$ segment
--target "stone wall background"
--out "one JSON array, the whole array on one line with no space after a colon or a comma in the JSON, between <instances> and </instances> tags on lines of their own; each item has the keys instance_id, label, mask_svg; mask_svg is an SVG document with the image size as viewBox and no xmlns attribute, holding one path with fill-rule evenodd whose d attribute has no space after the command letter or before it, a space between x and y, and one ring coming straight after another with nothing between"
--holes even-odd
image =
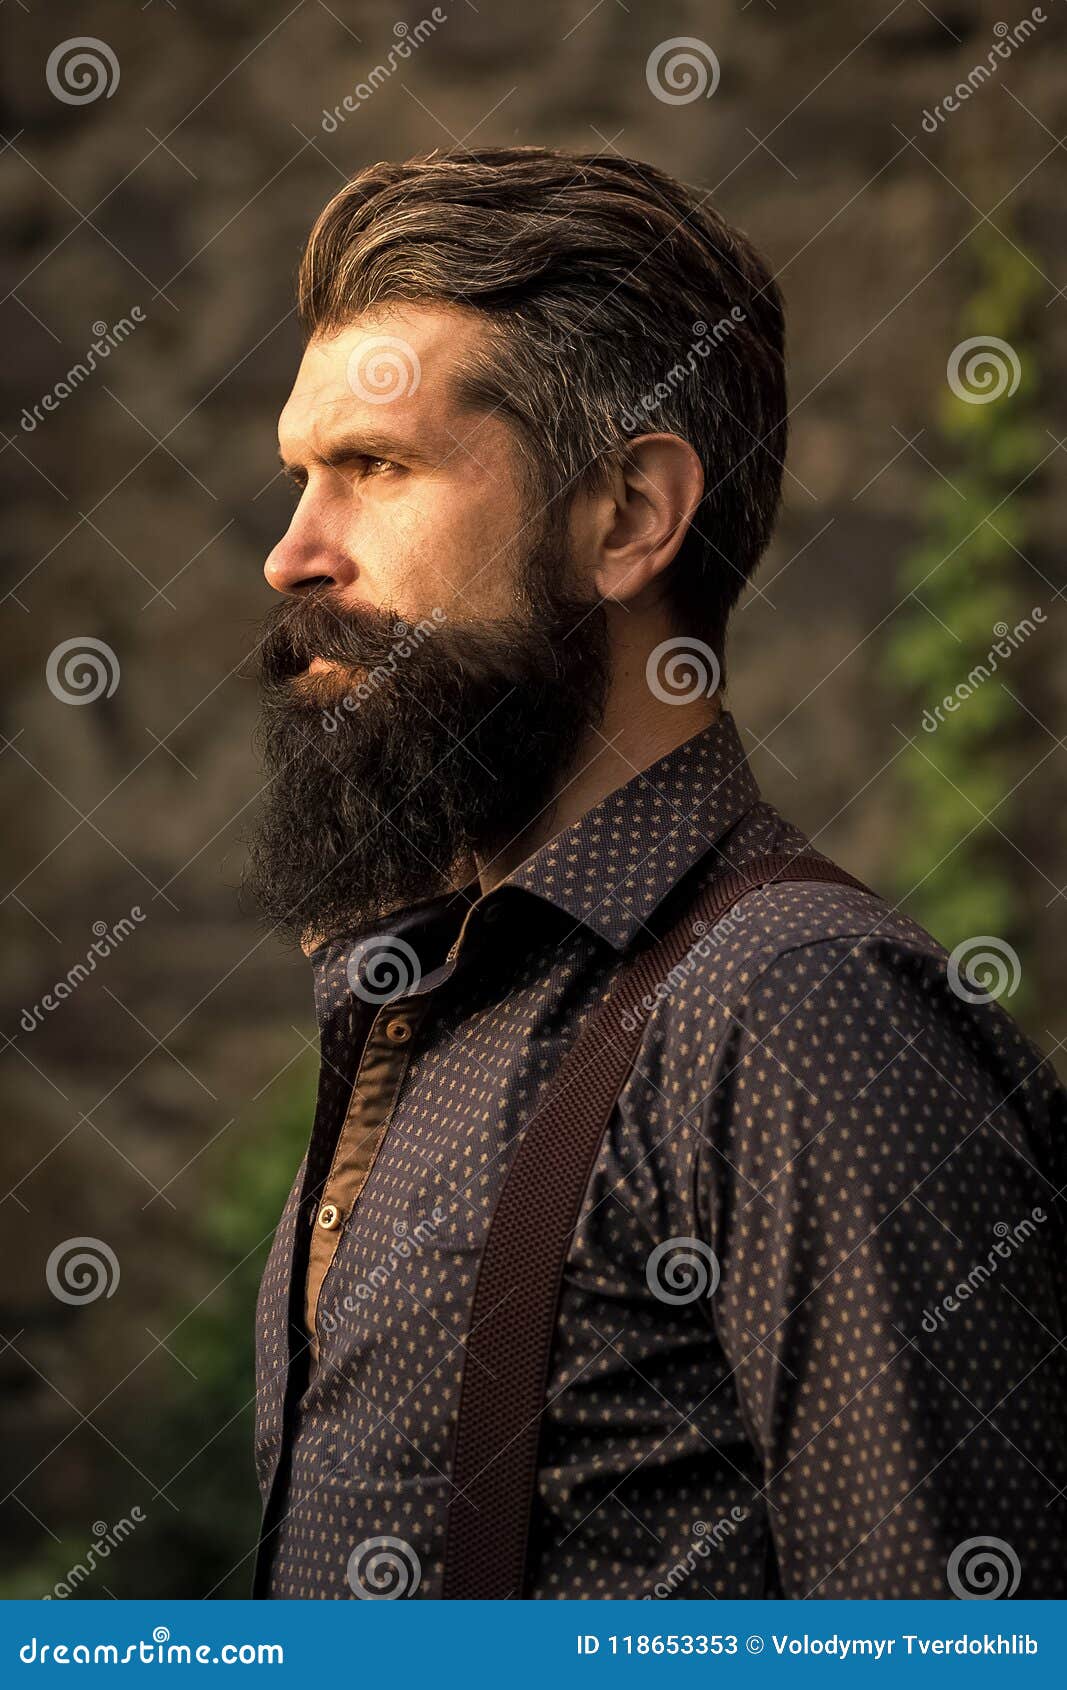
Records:
<instances>
[{"instance_id":1,"label":"stone wall background","mask_svg":"<svg viewBox=\"0 0 1067 1690\"><path fill-rule=\"evenodd\" d=\"M42 1594L137 1506L146 1523L77 1589L83 1596L244 1593L256 1507L248 1445L250 1306L271 1223L301 1150L314 1067L310 984L302 957L282 950L237 904L242 827L259 785L251 745L255 690L240 668L269 595L260 565L289 508L275 477L274 421L299 356L291 280L315 212L348 174L372 159L458 144L525 142L635 154L702 186L765 250L782 279L791 321L793 440L786 509L772 553L735 626L731 696L767 792L829 851L876 885L891 882L903 829L923 826L901 803L896 761L923 708L888 685L879 654L906 596L900 564L921 533L923 500L941 469L936 419L983 239L1019 247L1038 286L1033 347L1047 457L1032 479L1031 535L1013 565L1018 586L1050 619L1013 668L1021 801L1008 838L989 837L1026 912L1017 944L1029 986L1025 1021L1046 1049L1065 1035L1064 903L1063 609L1065 374L1067 363L1064 5L1045 0L1046 23L932 136L921 119L1025 12L979 3L722 4L549 0L534 8L457 2L429 41L331 134L321 121L419 19L370 0L96 2L87 8L29 0L3 8L6 80L0 194L11 259L3 309L5 650L4 1027L8 1098L3 1146L3 1524L12 1593ZM644 66L657 43L684 35L708 42L722 67L715 96L675 107L651 96ZM122 1268L114 1294L81 1308L50 1295L45 1267L56 1244L81 1235L105 1240ZM88 635L112 647L122 671L112 696L72 707L49 692L45 666L59 642ZM48 55L77 33L107 42L121 70L112 95L69 105L48 89ZM145 318L95 373L30 431L19 421L87 350L99 324L131 317ZM71 999L27 1033L20 1016L135 907L144 919ZM967 548L947 564L966 591Z\"/></svg>"}]
</instances>

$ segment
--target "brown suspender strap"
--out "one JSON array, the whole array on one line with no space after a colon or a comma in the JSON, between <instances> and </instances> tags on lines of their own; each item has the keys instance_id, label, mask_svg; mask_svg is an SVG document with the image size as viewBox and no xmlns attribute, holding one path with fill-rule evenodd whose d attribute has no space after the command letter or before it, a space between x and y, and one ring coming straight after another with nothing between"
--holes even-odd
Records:
<instances>
[{"instance_id":1,"label":"brown suspender strap","mask_svg":"<svg viewBox=\"0 0 1067 1690\"><path fill-rule=\"evenodd\" d=\"M505 1599L522 1597L537 1476L539 1435L545 1403L563 1268L605 1129L640 1048L643 1026L620 1023L624 1010L649 996L694 945L694 937L713 929L745 894L775 881L832 882L868 889L824 858L777 853L762 856L713 880L693 901L668 933L621 968L605 1001L589 1019L565 1057L553 1089L524 1131L492 1218L477 1278L455 1431L451 1477L455 1488L449 1510L442 1595L446 1599Z\"/></svg>"}]
</instances>

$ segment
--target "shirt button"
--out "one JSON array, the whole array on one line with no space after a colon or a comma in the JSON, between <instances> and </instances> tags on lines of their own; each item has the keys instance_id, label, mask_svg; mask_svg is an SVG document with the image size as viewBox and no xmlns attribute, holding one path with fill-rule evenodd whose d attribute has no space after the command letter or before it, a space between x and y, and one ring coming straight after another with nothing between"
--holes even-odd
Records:
<instances>
[{"instance_id":1,"label":"shirt button","mask_svg":"<svg viewBox=\"0 0 1067 1690\"><path fill-rule=\"evenodd\" d=\"M325 1204L320 1210L318 1216L318 1225L324 1230L330 1231L336 1229L340 1223L341 1217L340 1209L334 1204Z\"/></svg>"},{"instance_id":2,"label":"shirt button","mask_svg":"<svg viewBox=\"0 0 1067 1690\"><path fill-rule=\"evenodd\" d=\"M410 1021L402 1018L395 1018L387 1023L385 1030L387 1038L392 1042L398 1044L406 1043L412 1037L412 1027Z\"/></svg>"}]
</instances>

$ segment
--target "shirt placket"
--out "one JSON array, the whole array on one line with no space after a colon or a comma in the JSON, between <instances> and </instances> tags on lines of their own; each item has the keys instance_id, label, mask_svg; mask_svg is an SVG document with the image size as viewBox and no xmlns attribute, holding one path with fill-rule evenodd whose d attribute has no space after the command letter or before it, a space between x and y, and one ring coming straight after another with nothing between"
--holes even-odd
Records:
<instances>
[{"instance_id":1,"label":"shirt placket","mask_svg":"<svg viewBox=\"0 0 1067 1690\"><path fill-rule=\"evenodd\" d=\"M322 1287L344 1235L345 1228L367 1180L380 1146L410 1062L414 1034L426 1008L413 1000L391 1002L379 1011L369 1032L359 1064L346 1113L311 1228L305 1289L304 1314L313 1360L318 1360L317 1316Z\"/></svg>"}]
</instances>

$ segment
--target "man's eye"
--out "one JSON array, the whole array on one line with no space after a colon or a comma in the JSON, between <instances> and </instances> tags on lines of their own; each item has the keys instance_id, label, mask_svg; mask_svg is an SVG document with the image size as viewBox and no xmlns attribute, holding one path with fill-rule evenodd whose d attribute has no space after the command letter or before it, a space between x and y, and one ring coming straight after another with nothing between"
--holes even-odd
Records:
<instances>
[{"instance_id":1,"label":"man's eye","mask_svg":"<svg viewBox=\"0 0 1067 1690\"><path fill-rule=\"evenodd\" d=\"M290 493L294 499L299 499L306 487L306 475L295 472L287 472L285 477Z\"/></svg>"},{"instance_id":2,"label":"man's eye","mask_svg":"<svg viewBox=\"0 0 1067 1690\"><path fill-rule=\"evenodd\" d=\"M363 457L361 463L364 473L374 476L396 469L396 465L389 460L372 457Z\"/></svg>"}]
</instances>

